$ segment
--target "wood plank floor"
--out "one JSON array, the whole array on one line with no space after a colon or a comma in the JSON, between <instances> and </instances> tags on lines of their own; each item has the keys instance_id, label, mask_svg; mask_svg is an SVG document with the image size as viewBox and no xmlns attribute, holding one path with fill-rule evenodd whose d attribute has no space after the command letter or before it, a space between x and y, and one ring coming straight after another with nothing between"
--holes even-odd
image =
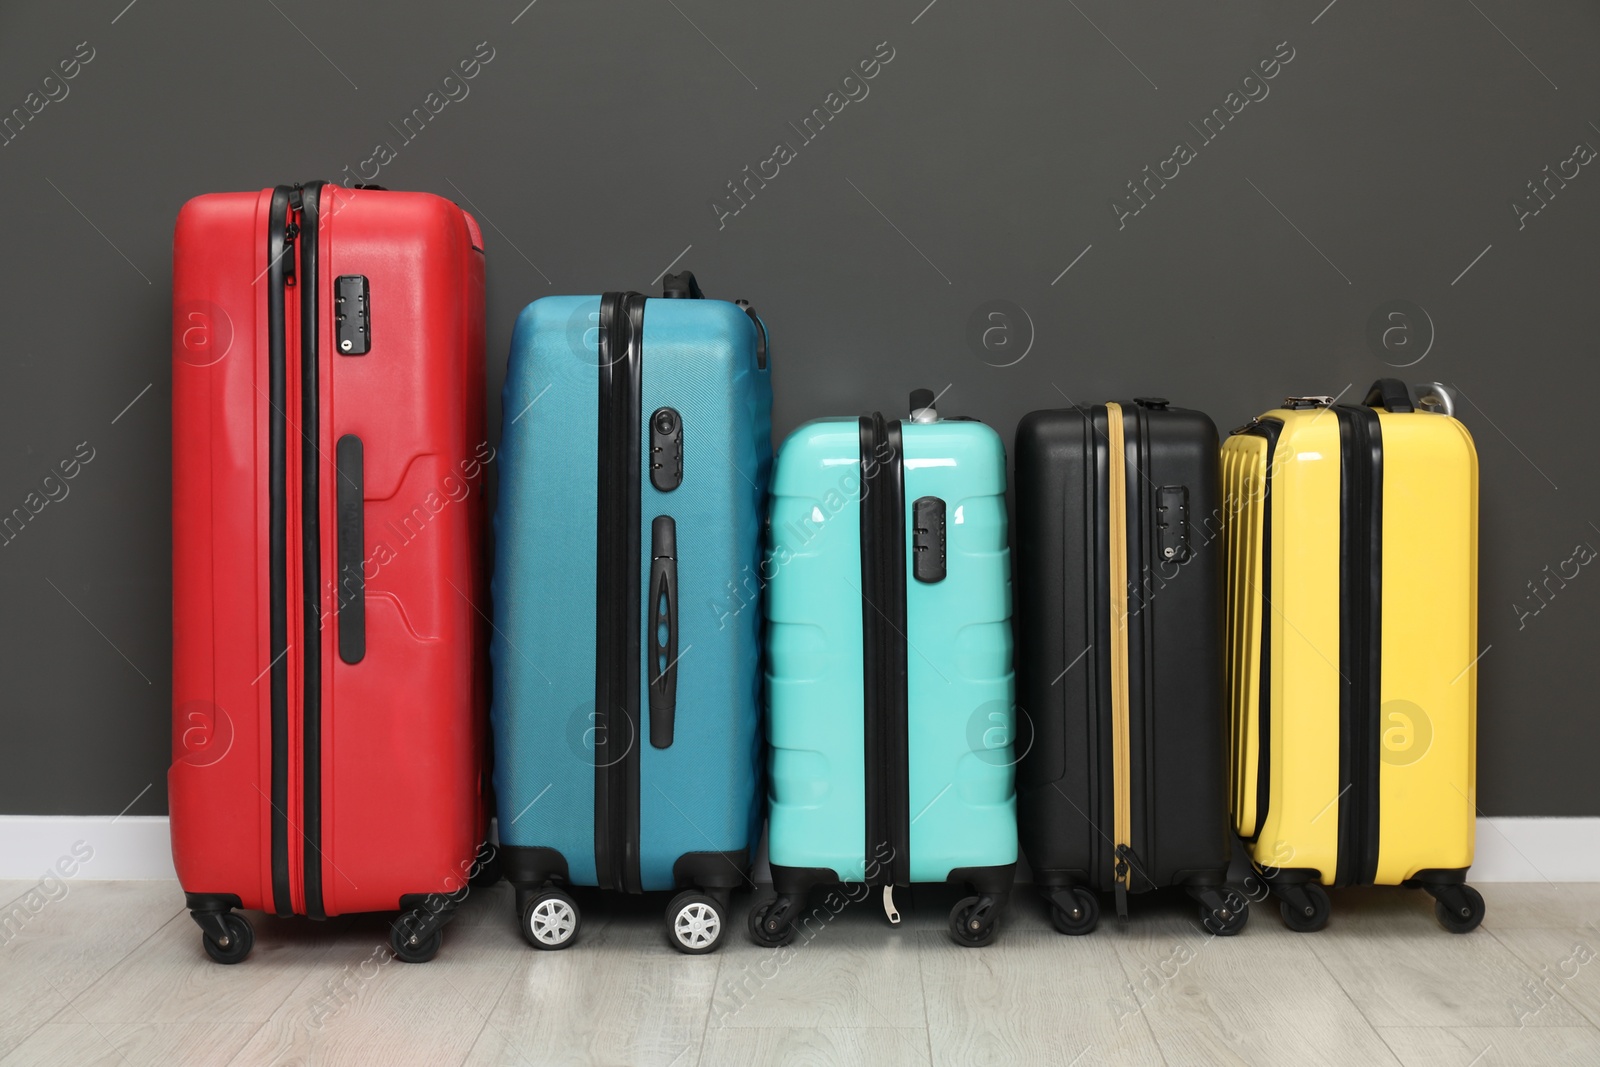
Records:
<instances>
[{"instance_id":1,"label":"wood plank floor","mask_svg":"<svg viewBox=\"0 0 1600 1067\"><path fill-rule=\"evenodd\" d=\"M579 896L585 921L580 942L564 952L536 953L517 936L509 886L476 893L449 929L438 960L414 967L388 957L384 918L366 915L319 924L252 916L257 935L253 957L235 968L210 963L173 882L54 882L44 894L28 883L0 881L0 1064L410 1064L847 1065L1338 1064L1472 1067L1600 1061L1600 885L1487 885L1488 918L1478 933L1456 937L1436 926L1429 897L1404 890L1336 891L1330 928L1313 936L1287 932L1272 906L1258 909L1240 937L1214 939L1193 922L1193 908L1183 896L1135 898L1133 922L1120 929L1113 916L1087 938L1058 936L1032 892L1019 891L995 945L981 951L956 947L943 932L953 893L937 886L916 891L901 927L889 928L874 900L848 906L787 952L760 949L743 936L747 895L734 900L739 928L713 956L681 957L663 940L662 901Z\"/></svg>"}]
</instances>

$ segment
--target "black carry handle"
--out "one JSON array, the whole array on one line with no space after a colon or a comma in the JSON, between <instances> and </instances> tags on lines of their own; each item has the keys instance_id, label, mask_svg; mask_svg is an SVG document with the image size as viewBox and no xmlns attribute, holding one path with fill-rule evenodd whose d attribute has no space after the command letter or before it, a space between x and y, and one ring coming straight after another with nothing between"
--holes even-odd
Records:
<instances>
[{"instance_id":1,"label":"black carry handle","mask_svg":"<svg viewBox=\"0 0 1600 1067\"><path fill-rule=\"evenodd\" d=\"M663 297L670 299L706 299L704 294L692 271L685 271L675 274L666 274L663 279ZM766 369L768 358L768 337L765 325L747 301L741 299L734 302L748 314L757 330L757 369Z\"/></svg>"},{"instance_id":2,"label":"black carry handle","mask_svg":"<svg viewBox=\"0 0 1600 1067\"><path fill-rule=\"evenodd\" d=\"M678 646L677 567L674 518L664 515L655 517L652 524L651 566L649 575L650 661L648 673L650 724L650 740L653 747L666 748L672 745L674 732Z\"/></svg>"},{"instance_id":3,"label":"black carry handle","mask_svg":"<svg viewBox=\"0 0 1600 1067\"><path fill-rule=\"evenodd\" d=\"M1365 406L1384 409L1392 413L1410 413L1414 411L1408 387L1398 378L1380 378L1372 385L1364 401Z\"/></svg>"},{"instance_id":4,"label":"black carry handle","mask_svg":"<svg viewBox=\"0 0 1600 1067\"><path fill-rule=\"evenodd\" d=\"M757 342L757 369L766 370L768 361L768 348L769 340L765 324L747 300L738 299L733 302L747 314L756 328L758 337Z\"/></svg>"},{"instance_id":5,"label":"black carry handle","mask_svg":"<svg viewBox=\"0 0 1600 1067\"><path fill-rule=\"evenodd\" d=\"M663 281L663 298L679 298L704 299L704 295L693 273L688 270L677 274L665 274Z\"/></svg>"},{"instance_id":6,"label":"black carry handle","mask_svg":"<svg viewBox=\"0 0 1600 1067\"><path fill-rule=\"evenodd\" d=\"M359 663L365 655L364 544L364 443L358 435L345 434L336 443L336 547L338 578L336 593L339 656L345 663Z\"/></svg>"}]
</instances>

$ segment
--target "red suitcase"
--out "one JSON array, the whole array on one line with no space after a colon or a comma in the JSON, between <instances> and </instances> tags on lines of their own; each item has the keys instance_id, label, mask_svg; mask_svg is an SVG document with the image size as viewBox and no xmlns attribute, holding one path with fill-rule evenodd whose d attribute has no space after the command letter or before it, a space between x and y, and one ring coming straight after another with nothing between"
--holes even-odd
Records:
<instances>
[{"instance_id":1,"label":"red suitcase","mask_svg":"<svg viewBox=\"0 0 1600 1067\"><path fill-rule=\"evenodd\" d=\"M254 934L235 908L322 918L350 912L398 910L393 942L402 959L431 959L474 865L485 830L486 667L482 471L494 455L485 438L484 263L476 221L448 201L433 195L315 184L199 197L183 206L175 228L173 300L173 760L168 779L175 867L209 955L228 964L248 955Z\"/></svg>"}]
</instances>

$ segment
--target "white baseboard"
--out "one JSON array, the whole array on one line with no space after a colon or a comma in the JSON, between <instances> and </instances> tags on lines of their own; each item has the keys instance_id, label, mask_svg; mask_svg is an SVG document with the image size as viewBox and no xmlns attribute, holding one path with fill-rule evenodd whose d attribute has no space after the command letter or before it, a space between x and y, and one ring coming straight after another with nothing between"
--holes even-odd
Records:
<instances>
[{"instance_id":1,"label":"white baseboard","mask_svg":"<svg viewBox=\"0 0 1600 1067\"><path fill-rule=\"evenodd\" d=\"M1477 824L1475 858L1470 880L1484 882L1600 882L1600 817L1549 818L1479 817Z\"/></svg>"},{"instance_id":2,"label":"white baseboard","mask_svg":"<svg viewBox=\"0 0 1600 1067\"><path fill-rule=\"evenodd\" d=\"M54 869L60 876L73 867L72 880L138 880L175 879L167 816L30 816L0 815L0 880L38 880Z\"/></svg>"},{"instance_id":3,"label":"white baseboard","mask_svg":"<svg viewBox=\"0 0 1600 1067\"><path fill-rule=\"evenodd\" d=\"M37 880L64 860L74 879L99 880L174 879L166 817L0 816L0 880ZM1469 879L1474 882L1600 882L1600 817L1559 818L1487 817L1478 820L1475 862Z\"/></svg>"}]
</instances>

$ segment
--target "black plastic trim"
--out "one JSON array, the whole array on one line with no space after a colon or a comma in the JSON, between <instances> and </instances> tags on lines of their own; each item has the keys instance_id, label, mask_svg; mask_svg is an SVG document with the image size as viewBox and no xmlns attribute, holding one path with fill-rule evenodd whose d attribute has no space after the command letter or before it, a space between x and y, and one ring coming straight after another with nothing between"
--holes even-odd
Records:
<instances>
[{"instance_id":1,"label":"black plastic trim","mask_svg":"<svg viewBox=\"0 0 1600 1067\"><path fill-rule=\"evenodd\" d=\"M1262 437L1267 441L1263 482L1261 573L1259 591L1261 603L1260 673L1259 677L1257 723L1258 750L1256 780L1256 824L1245 839L1253 843L1258 839L1265 824L1270 802L1271 766L1271 621L1270 588L1272 577L1272 482L1276 447L1284 424L1279 419L1263 419L1240 431Z\"/></svg>"},{"instance_id":2,"label":"black plastic trim","mask_svg":"<svg viewBox=\"0 0 1600 1067\"><path fill-rule=\"evenodd\" d=\"M409 912L419 920L411 931L421 938L427 938L454 919L459 906L463 903L470 891L468 883L463 881L460 888L453 892L408 893L400 896L397 902L403 920Z\"/></svg>"},{"instance_id":3,"label":"black plastic trim","mask_svg":"<svg viewBox=\"0 0 1600 1067\"><path fill-rule=\"evenodd\" d=\"M321 722L322 657L320 479L321 454L319 318L319 223L321 182L310 182L300 190L299 281L301 304L301 479L302 665L303 691L302 728L303 835L302 872L306 915L318 919L326 918L322 899Z\"/></svg>"},{"instance_id":4,"label":"black plastic trim","mask_svg":"<svg viewBox=\"0 0 1600 1067\"><path fill-rule=\"evenodd\" d=\"M1084 561L1086 596L1080 606L1086 617L1087 632L1093 634L1093 655L1086 657L1085 666L1091 668L1091 690L1094 696L1090 744L1092 775L1092 827L1115 827L1115 774L1112 765L1112 696L1110 584L1110 487L1109 410L1104 404L1088 408L1085 420L1085 483L1089 488L1084 516L1089 550ZM1095 847L1091 862L1095 886L1112 886L1115 865L1111 854L1116 842L1109 842L1109 847Z\"/></svg>"},{"instance_id":5,"label":"black plastic trim","mask_svg":"<svg viewBox=\"0 0 1600 1067\"><path fill-rule=\"evenodd\" d=\"M286 259L293 254L285 239L290 187L278 186L274 190L269 210L267 251L268 277L269 444L268 449L269 632L271 729L271 857L274 912L281 917L294 914L288 859L288 706L286 432Z\"/></svg>"},{"instance_id":6,"label":"black plastic trim","mask_svg":"<svg viewBox=\"0 0 1600 1067\"><path fill-rule=\"evenodd\" d=\"M1424 886L1461 885L1465 884L1469 868L1457 868L1455 869L1428 869L1420 870L1402 884L1408 886Z\"/></svg>"},{"instance_id":7,"label":"black plastic trim","mask_svg":"<svg viewBox=\"0 0 1600 1067\"><path fill-rule=\"evenodd\" d=\"M839 874L831 868L813 868L784 866L773 864L771 870L774 890L781 895L792 896L804 896L813 886L822 885L843 884Z\"/></svg>"},{"instance_id":8,"label":"black plastic trim","mask_svg":"<svg viewBox=\"0 0 1600 1067\"><path fill-rule=\"evenodd\" d=\"M364 443L356 434L344 434L336 443L337 541L338 584L336 592L338 645L340 658L347 664L358 664L365 656L364 547Z\"/></svg>"},{"instance_id":9,"label":"black plastic trim","mask_svg":"<svg viewBox=\"0 0 1600 1067\"><path fill-rule=\"evenodd\" d=\"M946 874L946 882L954 884L966 883L977 893L1005 898L1014 886L1016 865L1013 864L956 868Z\"/></svg>"},{"instance_id":10,"label":"black plastic trim","mask_svg":"<svg viewBox=\"0 0 1600 1067\"><path fill-rule=\"evenodd\" d=\"M691 887L709 889L737 887L748 882L749 858L748 850L741 849L725 852L711 851L687 853L679 857L673 865L674 884L681 889Z\"/></svg>"},{"instance_id":11,"label":"black plastic trim","mask_svg":"<svg viewBox=\"0 0 1600 1067\"><path fill-rule=\"evenodd\" d=\"M872 884L909 885L909 814L907 732L907 676L905 518L901 425L876 413L859 421L862 496L860 516L864 687L863 695L864 771L866 781L865 856L877 856L886 844L892 852Z\"/></svg>"},{"instance_id":12,"label":"black plastic trim","mask_svg":"<svg viewBox=\"0 0 1600 1067\"><path fill-rule=\"evenodd\" d=\"M1291 886L1313 884L1321 884L1322 872L1315 868L1265 868L1255 867L1257 875L1270 886Z\"/></svg>"},{"instance_id":13,"label":"black plastic trim","mask_svg":"<svg viewBox=\"0 0 1600 1067\"><path fill-rule=\"evenodd\" d=\"M1131 868L1125 889L1139 893L1156 887L1150 873L1160 861L1161 851L1154 834L1155 790L1160 785L1155 752L1155 618L1167 602L1153 589L1149 564L1161 558L1156 554L1157 496L1149 472L1154 469L1151 452L1150 408L1137 402L1123 405L1126 559L1124 571L1127 584L1128 646L1129 839L1123 852Z\"/></svg>"},{"instance_id":14,"label":"black plastic trim","mask_svg":"<svg viewBox=\"0 0 1600 1067\"><path fill-rule=\"evenodd\" d=\"M195 893L185 892L185 907L192 912L216 912L243 908L241 898L235 894L211 893Z\"/></svg>"},{"instance_id":15,"label":"black plastic trim","mask_svg":"<svg viewBox=\"0 0 1600 1067\"><path fill-rule=\"evenodd\" d=\"M639 294L613 292L601 296L599 330L599 389L597 502L596 717L604 727L597 733L595 751L595 857L600 886L634 894L642 891L638 864L640 675L641 643L640 507L641 481L641 340L645 298ZM611 720L620 715L622 730Z\"/></svg>"},{"instance_id":16,"label":"black plastic trim","mask_svg":"<svg viewBox=\"0 0 1600 1067\"><path fill-rule=\"evenodd\" d=\"M549 882L567 885L570 881L568 864L563 854L556 849L539 846L532 847L503 845L499 846L503 876L506 881L520 888L537 888Z\"/></svg>"},{"instance_id":17,"label":"black plastic trim","mask_svg":"<svg viewBox=\"0 0 1600 1067\"><path fill-rule=\"evenodd\" d=\"M1040 887L1057 888L1079 885L1090 887L1094 885L1088 870L1083 868L1061 869L1041 869L1030 866L1033 884Z\"/></svg>"},{"instance_id":18,"label":"black plastic trim","mask_svg":"<svg viewBox=\"0 0 1600 1067\"><path fill-rule=\"evenodd\" d=\"M1368 407L1337 406L1341 443L1340 530L1340 671L1343 682L1341 697L1339 832L1335 885L1370 884L1375 878L1378 852L1381 622L1382 602L1382 521L1383 465L1381 431L1376 413Z\"/></svg>"}]
</instances>

